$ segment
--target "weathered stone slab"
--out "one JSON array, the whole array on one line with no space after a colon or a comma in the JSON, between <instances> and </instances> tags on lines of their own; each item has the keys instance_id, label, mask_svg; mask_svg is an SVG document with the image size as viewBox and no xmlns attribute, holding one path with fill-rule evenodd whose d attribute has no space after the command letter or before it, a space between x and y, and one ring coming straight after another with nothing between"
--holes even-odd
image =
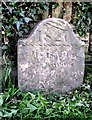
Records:
<instances>
[{"instance_id":1,"label":"weathered stone slab","mask_svg":"<svg viewBox=\"0 0 92 120\"><path fill-rule=\"evenodd\" d=\"M83 81L84 67L84 43L77 38L73 31L71 27L66 21L59 18L50 18L42 21L36 26L31 34L28 38L21 40L18 41L18 85L20 89L25 91L36 90L43 90L47 91L50 90L62 92L66 92L71 90L81 85Z\"/></svg>"}]
</instances>

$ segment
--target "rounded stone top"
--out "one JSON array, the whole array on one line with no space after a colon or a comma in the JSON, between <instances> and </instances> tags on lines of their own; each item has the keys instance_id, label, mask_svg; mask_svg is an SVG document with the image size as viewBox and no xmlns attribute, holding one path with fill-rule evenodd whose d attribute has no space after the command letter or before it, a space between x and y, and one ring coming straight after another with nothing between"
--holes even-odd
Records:
<instances>
[{"instance_id":1,"label":"rounded stone top","mask_svg":"<svg viewBox=\"0 0 92 120\"><path fill-rule=\"evenodd\" d=\"M49 18L39 22L34 28L29 37L18 42L18 85L21 90L29 91L32 90L40 90L49 91L49 90L62 92L67 92L81 85L83 81L84 67L84 61L85 59L83 42L82 42L76 37L70 24L64 20L59 18Z\"/></svg>"}]
</instances>

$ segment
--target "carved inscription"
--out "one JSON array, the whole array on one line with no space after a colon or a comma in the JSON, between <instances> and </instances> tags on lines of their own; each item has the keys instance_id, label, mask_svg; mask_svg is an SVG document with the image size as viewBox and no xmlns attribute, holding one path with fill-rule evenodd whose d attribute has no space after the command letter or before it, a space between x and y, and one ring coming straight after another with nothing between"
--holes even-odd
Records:
<instances>
[{"instance_id":1,"label":"carved inscription","mask_svg":"<svg viewBox=\"0 0 92 120\"><path fill-rule=\"evenodd\" d=\"M35 89L39 90L51 90L55 91L66 92L73 89L81 84L83 80L84 64L84 48L82 42L81 42L75 37L73 32L69 24L65 21L58 18L51 18L46 20L45 20L38 24L33 33L30 37L24 40L20 40L18 46L18 73L19 87L23 90L31 90Z\"/></svg>"}]
</instances>

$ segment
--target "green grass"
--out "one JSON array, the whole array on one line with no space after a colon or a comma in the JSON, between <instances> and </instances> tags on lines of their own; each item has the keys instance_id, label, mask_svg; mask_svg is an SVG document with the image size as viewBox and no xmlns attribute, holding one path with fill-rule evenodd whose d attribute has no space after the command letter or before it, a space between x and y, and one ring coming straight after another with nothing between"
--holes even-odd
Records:
<instances>
[{"instance_id":1,"label":"green grass","mask_svg":"<svg viewBox=\"0 0 92 120\"><path fill-rule=\"evenodd\" d=\"M92 110L91 112L92 106L92 101L91 103L92 95L91 87L92 77L92 70L91 68L87 66L85 69L85 73L84 82L79 88L65 95L51 94L45 94L41 92L28 92L24 93L19 90L19 89L14 87L14 86L11 82L12 80L10 76L11 70L11 68L8 64L5 69L5 75L3 83L3 93L0 94L0 104L1 108L0 115L1 120L75 120L92 120Z\"/></svg>"}]
</instances>

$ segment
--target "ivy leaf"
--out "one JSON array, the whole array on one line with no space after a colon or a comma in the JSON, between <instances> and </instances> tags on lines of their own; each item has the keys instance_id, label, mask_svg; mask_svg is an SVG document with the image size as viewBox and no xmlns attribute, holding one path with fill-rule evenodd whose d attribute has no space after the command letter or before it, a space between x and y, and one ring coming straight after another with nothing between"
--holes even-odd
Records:
<instances>
[{"instance_id":1,"label":"ivy leaf","mask_svg":"<svg viewBox=\"0 0 92 120\"><path fill-rule=\"evenodd\" d=\"M19 14L20 16L25 17L25 11L21 11Z\"/></svg>"},{"instance_id":2,"label":"ivy leaf","mask_svg":"<svg viewBox=\"0 0 92 120\"><path fill-rule=\"evenodd\" d=\"M13 117L11 116L16 115L18 110L12 109L11 108L10 112L5 111L5 114L3 115L4 119L6 117Z\"/></svg>"},{"instance_id":3,"label":"ivy leaf","mask_svg":"<svg viewBox=\"0 0 92 120\"><path fill-rule=\"evenodd\" d=\"M35 99L36 95L32 94L33 93L27 92L31 95L32 99Z\"/></svg>"},{"instance_id":4,"label":"ivy leaf","mask_svg":"<svg viewBox=\"0 0 92 120\"><path fill-rule=\"evenodd\" d=\"M19 30L21 24L23 24L23 22L19 21L18 22L17 20L16 25L17 30Z\"/></svg>"},{"instance_id":5,"label":"ivy leaf","mask_svg":"<svg viewBox=\"0 0 92 120\"><path fill-rule=\"evenodd\" d=\"M0 118L4 116L3 115L1 111L0 114Z\"/></svg>"},{"instance_id":6,"label":"ivy leaf","mask_svg":"<svg viewBox=\"0 0 92 120\"><path fill-rule=\"evenodd\" d=\"M24 14L21 12L19 15L23 17L24 17Z\"/></svg>"},{"instance_id":7,"label":"ivy leaf","mask_svg":"<svg viewBox=\"0 0 92 120\"><path fill-rule=\"evenodd\" d=\"M40 8L38 11L38 14L42 14L43 12Z\"/></svg>"},{"instance_id":8,"label":"ivy leaf","mask_svg":"<svg viewBox=\"0 0 92 120\"><path fill-rule=\"evenodd\" d=\"M17 20L16 25L17 30L19 30L20 24L19 20L18 22Z\"/></svg>"},{"instance_id":9,"label":"ivy leaf","mask_svg":"<svg viewBox=\"0 0 92 120\"><path fill-rule=\"evenodd\" d=\"M46 114L48 115L52 113L53 111L53 109L51 107L50 109L46 109Z\"/></svg>"},{"instance_id":10,"label":"ivy leaf","mask_svg":"<svg viewBox=\"0 0 92 120\"><path fill-rule=\"evenodd\" d=\"M35 110L38 108L33 105L29 103L28 102L27 107L30 108L31 112L35 111Z\"/></svg>"},{"instance_id":11,"label":"ivy leaf","mask_svg":"<svg viewBox=\"0 0 92 120\"><path fill-rule=\"evenodd\" d=\"M44 5L44 9L47 10L50 8L46 5Z\"/></svg>"},{"instance_id":12,"label":"ivy leaf","mask_svg":"<svg viewBox=\"0 0 92 120\"><path fill-rule=\"evenodd\" d=\"M32 21L32 19L28 17L25 17L24 19L27 24L29 21Z\"/></svg>"},{"instance_id":13,"label":"ivy leaf","mask_svg":"<svg viewBox=\"0 0 92 120\"><path fill-rule=\"evenodd\" d=\"M91 19L90 18L86 19L88 20L88 25L92 24L91 23Z\"/></svg>"},{"instance_id":14,"label":"ivy leaf","mask_svg":"<svg viewBox=\"0 0 92 120\"><path fill-rule=\"evenodd\" d=\"M0 96L0 107L3 103L3 97L1 93Z\"/></svg>"}]
</instances>

